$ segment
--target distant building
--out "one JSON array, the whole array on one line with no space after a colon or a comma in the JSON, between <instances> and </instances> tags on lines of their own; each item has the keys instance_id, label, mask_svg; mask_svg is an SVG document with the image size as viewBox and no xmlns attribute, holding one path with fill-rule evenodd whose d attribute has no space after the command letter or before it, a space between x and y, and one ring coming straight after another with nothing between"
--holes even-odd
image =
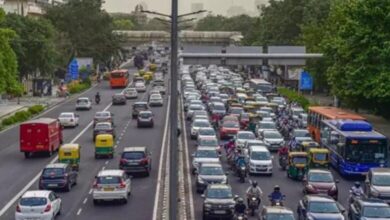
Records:
<instances>
[{"instance_id":1,"label":"distant building","mask_svg":"<svg viewBox=\"0 0 390 220\"><path fill-rule=\"evenodd\" d=\"M141 11L146 10L143 6L142 4L138 4L138 6L137 4L134 10L131 14L132 15L135 17L136 21L139 25L145 25L147 22L147 15ZM143 3L143 4L147 5L144 3Z\"/></svg>"},{"instance_id":2,"label":"distant building","mask_svg":"<svg viewBox=\"0 0 390 220\"><path fill-rule=\"evenodd\" d=\"M255 11L254 12L254 16L259 16L259 14L261 11L262 7L266 6L265 1L263 0L255 0L255 5L254 3L255 8L254 6Z\"/></svg>"},{"instance_id":3,"label":"distant building","mask_svg":"<svg viewBox=\"0 0 390 220\"><path fill-rule=\"evenodd\" d=\"M191 6L191 12L195 12L199 11L204 10L204 4L202 3L192 3ZM198 20L204 17L204 15L205 14L202 13L194 15L197 20L198 18Z\"/></svg>"},{"instance_id":4,"label":"distant building","mask_svg":"<svg viewBox=\"0 0 390 220\"><path fill-rule=\"evenodd\" d=\"M45 8L46 6L54 4L62 4L67 2L67 0L0 0L0 7L7 13L14 13L25 16L41 16L45 14L46 13Z\"/></svg>"},{"instance_id":5,"label":"distant building","mask_svg":"<svg viewBox=\"0 0 390 220\"><path fill-rule=\"evenodd\" d=\"M227 16L229 17L236 16L244 14L247 14L247 11L241 6L234 5L230 7L227 11Z\"/></svg>"}]
</instances>

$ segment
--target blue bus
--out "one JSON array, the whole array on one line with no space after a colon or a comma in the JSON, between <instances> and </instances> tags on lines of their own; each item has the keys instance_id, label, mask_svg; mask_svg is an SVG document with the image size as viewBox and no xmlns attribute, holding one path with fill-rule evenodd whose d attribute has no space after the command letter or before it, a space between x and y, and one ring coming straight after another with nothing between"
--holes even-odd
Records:
<instances>
[{"instance_id":1,"label":"blue bus","mask_svg":"<svg viewBox=\"0 0 390 220\"><path fill-rule=\"evenodd\" d=\"M320 136L321 145L330 150L330 161L332 165L340 174L348 176L349 175L364 175L368 172L370 168L377 167L387 167L388 151L387 153L388 145L387 137L373 130L372 125L368 122L359 120L355 121L349 120L335 120L323 120L321 125Z\"/></svg>"}]
</instances>

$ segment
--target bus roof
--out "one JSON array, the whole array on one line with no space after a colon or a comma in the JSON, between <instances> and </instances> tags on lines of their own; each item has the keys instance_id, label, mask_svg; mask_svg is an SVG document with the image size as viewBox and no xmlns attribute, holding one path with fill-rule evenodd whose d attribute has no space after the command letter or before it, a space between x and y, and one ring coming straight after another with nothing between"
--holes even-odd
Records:
<instances>
[{"instance_id":1,"label":"bus roof","mask_svg":"<svg viewBox=\"0 0 390 220\"><path fill-rule=\"evenodd\" d=\"M357 114L352 113L348 111L338 108L334 107L322 106L311 106L313 107L309 107L309 112L314 112L323 115L328 119L342 119L361 120L366 120L365 118Z\"/></svg>"},{"instance_id":2,"label":"bus roof","mask_svg":"<svg viewBox=\"0 0 390 220\"><path fill-rule=\"evenodd\" d=\"M265 80L261 79L251 79L250 82L257 84L271 84L271 83Z\"/></svg>"},{"instance_id":3,"label":"bus roof","mask_svg":"<svg viewBox=\"0 0 390 220\"><path fill-rule=\"evenodd\" d=\"M374 130L372 130L372 126L368 122L359 120L323 120L323 123L336 130L341 134L346 137L351 138L368 138L387 139L386 136L385 136Z\"/></svg>"}]
</instances>

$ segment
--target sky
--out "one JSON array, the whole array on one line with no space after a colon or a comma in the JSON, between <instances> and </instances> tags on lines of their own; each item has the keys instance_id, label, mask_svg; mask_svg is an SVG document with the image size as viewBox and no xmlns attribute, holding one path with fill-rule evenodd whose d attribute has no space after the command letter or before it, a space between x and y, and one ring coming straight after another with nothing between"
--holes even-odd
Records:
<instances>
[{"instance_id":1,"label":"sky","mask_svg":"<svg viewBox=\"0 0 390 220\"><path fill-rule=\"evenodd\" d=\"M219 14L223 15L228 16L227 12L232 6L236 9L232 11L244 12L252 15L256 14L255 2L265 3L269 0L179 0L179 14L184 13L191 12L191 3L203 3L204 9L210 11L214 14ZM129 13L134 10L136 5L142 3L146 4L148 10L156 11L164 13L170 13L170 4L171 0L105 0L104 8L109 12L120 12Z\"/></svg>"}]
</instances>

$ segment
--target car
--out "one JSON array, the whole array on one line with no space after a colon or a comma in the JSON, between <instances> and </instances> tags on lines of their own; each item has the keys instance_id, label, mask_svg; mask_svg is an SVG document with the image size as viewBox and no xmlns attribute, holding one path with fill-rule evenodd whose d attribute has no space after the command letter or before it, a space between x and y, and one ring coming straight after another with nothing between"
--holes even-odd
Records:
<instances>
[{"instance_id":1,"label":"car","mask_svg":"<svg viewBox=\"0 0 390 220\"><path fill-rule=\"evenodd\" d=\"M150 111L140 111L138 115L137 123L137 127L152 127L154 126L153 113Z\"/></svg>"},{"instance_id":2,"label":"car","mask_svg":"<svg viewBox=\"0 0 390 220\"><path fill-rule=\"evenodd\" d=\"M150 96L154 94L161 95L160 91L156 89L152 88L149 92L149 98L150 100Z\"/></svg>"},{"instance_id":3,"label":"car","mask_svg":"<svg viewBox=\"0 0 390 220\"><path fill-rule=\"evenodd\" d=\"M211 114L214 115L218 115L222 117L223 116L226 114L226 108L224 103L220 102L212 102L209 107L210 111Z\"/></svg>"},{"instance_id":4,"label":"car","mask_svg":"<svg viewBox=\"0 0 390 220\"><path fill-rule=\"evenodd\" d=\"M186 114L186 118L187 120L191 120L191 119L193 115L194 111L201 110L205 110L205 106L201 104L190 104L188 107L187 113Z\"/></svg>"},{"instance_id":5,"label":"car","mask_svg":"<svg viewBox=\"0 0 390 220\"><path fill-rule=\"evenodd\" d=\"M115 105L120 105L120 104L124 105L126 104L126 100L127 100L125 95L122 93L117 93L113 95L112 98L112 104Z\"/></svg>"},{"instance_id":6,"label":"car","mask_svg":"<svg viewBox=\"0 0 390 220\"><path fill-rule=\"evenodd\" d=\"M41 175L39 179L39 189L41 190L46 189L44 190L55 189L60 189L69 192L73 186L77 184L77 179L78 175L77 171L72 170L71 166L69 164L63 163L54 163L46 166L41 173Z\"/></svg>"},{"instance_id":7,"label":"car","mask_svg":"<svg viewBox=\"0 0 390 220\"><path fill-rule=\"evenodd\" d=\"M270 118L271 116L271 115L268 111L258 110L257 109L256 113L259 117L264 118Z\"/></svg>"},{"instance_id":8,"label":"car","mask_svg":"<svg viewBox=\"0 0 390 220\"><path fill-rule=\"evenodd\" d=\"M313 140L308 130L304 129L294 129L291 135L293 139L294 137L297 143L300 143L308 141L313 141Z\"/></svg>"},{"instance_id":9,"label":"car","mask_svg":"<svg viewBox=\"0 0 390 220\"><path fill-rule=\"evenodd\" d=\"M301 113L300 115L299 113L298 120L298 124L301 128L305 128L307 127L308 119L308 114L306 113Z\"/></svg>"},{"instance_id":10,"label":"car","mask_svg":"<svg viewBox=\"0 0 390 220\"><path fill-rule=\"evenodd\" d=\"M30 191L26 191L20 198L16 206L15 220L38 219L43 220L53 220L56 216L61 214L62 202L61 198L52 191L48 190L34 190Z\"/></svg>"},{"instance_id":11,"label":"car","mask_svg":"<svg viewBox=\"0 0 390 220\"><path fill-rule=\"evenodd\" d=\"M166 91L165 87L160 85L155 85L157 86L153 86L153 89L155 89L161 93L163 96L166 92Z\"/></svg>"},{"instance_id":12,"label":"car","mask_svg":"<svg viewBox=\"0 0 390 220\"><path fill-rule=\"evenodd\" d=\"M196 104L203 105L203 102L201 100L197 99L196 100L194 96L194 99L190 99L186 100L186 102L184 104L184 110L186 111L188 110L188 106L192 104Z\"/></svg>"},{"instance_id":13,"label":"car","mask_svg":"<svg viewBox=\"0 0 390 220\"><path fill-rule=\"evenodd\" d=\"M126 88L123 92L123 93L127 99L134 99L138 98L138 93L136 89L137 88Z\"/></svg>"},{"instance_id":14,"label":"car","mask_svg":"<svg viewBox=\"0 0 390 220\"><path fill-rule=\"evenodd\" d=\"M249 174L265 174L272 175L273 167L272 161L272 157L267 147L263 146L251 146L248 151L249 157Z\"/></svg>"},{"instance_id":15,"label":"car","mask_svg":"<svg viewBox=\"0 0 390 220\"><path fill-rule=\"evenodd\" d=\"M79 115L72 112L64 112L60 114L58 118L60 124L64 127L75 127L79 125Z\"/></svg>"},{"instance_id":16,"label":"car","mask_svg":"<svg viewBox=\"0 0 390 220\"><path fill-rule=\"evenodd\" d=\"M103 122L111 122L109 123L114 124L114 122L113 118L114 114L108 111L104 111L100 112L97 112L95 113L93 126L95 127L96 123Z\"/></svg>"},{"instance_id":17,"label":"car","mask_svg":"<svg viewBox=\"0 0 390 220\"><path fill-rule=\"evenodd\" d=\"M266 147L265 143L263 141L256 139L254 140L247 140L245 143L244 147L245 149L249 149L252 146L264 146Z\"/></svg>"},{"instance_id":18,"label":"car","mask_svg":"<svg viewBox=\"0 0 390 220\"><path fill-rule=\"evenodd\" d=\"M277 130L275 122L271 121L261 121L257 124L256 129L256 133L258 137L260 137L262 132L266 130Z\"/></svg>"},{"instance_id":19,"label":"car","mask_svg":"<svg viewBox=\"0 0 390 220\"><path fill-rule=\"evenodd\" d=\"M113 124L109 122L97 122L93 130L93 140L95 141L96 136L99 134L111 134L115 139L115 130Z\"/></svg>"},{"instance_id":20,"label":"car","mask_svg":"<svg viewBox=\"0 0 390 220\"><path fill-rule=\"evenodd\" d=\"M102 201L108 201L119 200L126 204L128 200L128 197L131 193L131 178L127 175L125 171L117 169L108 169L106 170L101 170L95 178L92 190L93 204L98 205Z\"/></svg>"},{"instance_id":21,"label":"car","mask_svg":"<svg viewBox=\"0 0 390 220\"><path fill-rule=\"evenodd\" d=\"M216 150L215 151L215 147L201 147L203 148L198 148L192 155L192 173L194 174L196 173L198 169L200 164L203 163L207 162L210 163L216 163L220 162L219 156Z\"/></svg>"},{"instance_id":22,"label":"car","mask_svg":"<svg viewBox=\"0 0 390 220\"><path fill-rule=\"evenodd\" d=\"M198 130L201 128L204 128L211 127L209 120L203 119L197 119L192 122L191 127L190 135L191 139L196 139L198 134Z\"/></svg>"},{"instance_id":23,"label":"car","mask_svg":"<svg viewBox=\"0 0 390 220\"><path fill-rule=\"evenodd\" d=\"M146 175L147 176L149 176L152 168L152 160L151 153L146 146L135 146L133 147L125 147L122 153L121 152L121 156L119 164L119 169L123 170L127 173L142 173Z\"/></svg>"},{"instance_id":24,"label":"car","mask_svg":"<svg viewBox=\"0 0 390 220\"><path fill-rule=\"evenodd\" d=\"M390 203L390 168L371 168L368 173L366 178L365 185L365 192L368 197L381 199L388 203Z\"/></svg>"},{"instance_id":25,"label":"car","mask_svg":"<svg viewBox=\"0 0 390 220\"><path fill-rule=\"evenodd\" d=\"M371 198L372 199L357 199L352 203L349 206L348 215L348 219L351 220L362 220L360 219L369 220L390 219L390 206L385 202L379 199L375 199Z\"/></svg>"},{"instance_id":26,"label":"car","mask_svg":"<svg viewBox=\"0 0 390 220\"><path fill-rule=\"evenodd\" d=\"M251 140L256 140L256 136L250 131L238 131L235 137L235 146L241 148L245 146L246 141Z\"/></svg>"},{"instance_id":27,"label":"car","mask_svg":"<svg viewBox=\"0 0 390 220\"><path fill-rule=\"evenodd\" d=\"M209 115L208 115L207 111L203 110L198 110L194 111L194 112L192 116L191 121L194 121L196 119L204 119L208 120L209 119Z\"/></svg>"},{"instance_id":28,"label":"car","mask_svg":"<svg viewBox=\"0 0 390 220\"><path fill-rule=\"evenodd\" d=\"M243 112L244 114L244 109L241 107L230 107L228 113L228 114L233 115L239 117Z\"/></svg>"},{"instance_id":29,"label":"car","mask_svg":"<svg viewBox=\"0 0 390 220\"><path fill-rule=\"evenodd\" d=\"M304 186L303 190L304 194L318 194L327 195L331 197L336 200L338 199L338 188L337 186L338 180L335 180L332 174L329 170L315 169L310 169L303 179Z\"/></svg>"},{"instance_id":30,"label":"car","mask_svg":"<svg viewBox=\"0 0 390 220\"><path fill-rule=\"evenodd\" d=\"M206 188L207 188L208 184L217 184L215 183L227 184L227 176L224 172L222 165L219 163L202 163L199 167L198 171L196 173L196 191L199 193L203 193Z\"/></svg>"},{"instance_id":31,"label":"car","mask_svg":"<svg viewBox=\"0 0 390 220\"><path fill-rule=\"evenodd\" d=\"M198 138L212 137L216 137L216 132L214 128L210 127L206 127L204 128L200 128L198 131L197 139Z\"/></svg>"},{"instance_id":32,"label":"car","mask_svg":"<svg viewBox=\"0 0 390 220\"><path fill-rule=\"evenodd\" d=\"M132 118L135 119L137 118L140 111L145 111L149 110L149 106L148 106L147 102L135 102L132 106Z\"/></svg>"},{"instance_id":33,"label":"car","mask_svg":"<svg viewBox=\"0 0 390 220\"><path fill-rule=\"evenodd\" d=\"M298 204L297 211L298 219L303 220L321 220L326 219L343 220L345 219L344 214L345 210L340 203L339 203L332 198L327 196L311 195L306 195L300 200Z\"/></svg>"},{"instance_id":34,"label":"car","mask_svg":"<svg viewBox=\"0 0 390 220\"><path fill-rule=\"evenodd\" d=\"M139 81L134 84L135 88L137 91L137 92L141 93L139 92L146 92L146 87L144 82Z\"/></svg>"},{"instance_id":35,"label":"car","mask_svg":"<svg viewBox=\"0 0 390 220\"><path fill-rule=\"evenodd\" d=\"M231 138L233 137L237 134L240 129L240 126L238 120L236 121L226 121L224 120L221 125L219 131L220 140L221 139Z\"/></svg>"},{"instance_id":36,"label":"car","mask_svg":"<svg viewBox=\"0 0 390 220\"><path fill-rule=\"evenodd\" d=\"M150 94L149 102L149 106L163 106L163 99L161 95L159 94L152 94L151 96Z\"/></svg>"},{"instance_id":37,"label":"car","mask_svg":"<svg viewBox=\"0 0 390 220\"><path fill-rule=\"evenodd\" d=\"M299 115L303 113L305 113L304 109L300 107L294 107L290 108L289 112L291 116L292 116L294 120L298 120Z\"/></svg>"},{"instance_id":38,"label":"car","mask_svg":"<svg viewBox=\"0 0 390 220\"><path fill-rule=\"evenodd\" d=\"M221 218L232 219L234 215L234 210L235 202L231 186L224 184L209 184L202 196L204 198L203 205L203 212L202 210L203 219L214 218Z\"/></svg>"},{"instance_id":39,"label":"car","mask_svg":"<svg viewBox=\"0 0 390 220\"><path fill-rule=\"evenodd\" d=\"M261 220L295 220L294 214L292 210L286 207L282 206L264 206L259 214L258 219Z\"/></svg>"},{"instance_id":40,"label":"car","mask_svg":"<svg viewBox=\"0 0 390 220\"><path fill-rule=\"evenodd\" d=\"M198 148L205 147L214 147L215 149L218 153L222 153L218 141L219 140L215 137L207 137L199 138L198 136L197 142L197 146Z\"/></svg>"},{"instance_id":41,"label":"car","mask_svg":"<svg viewBox=\"0 0 390 220\"><path fill-rule=\"evenodd\" d=\"M92 109L92 104L91 100L87 97L79 97L76 102L76 107L75 105L76 110L88 110Z\"/></svg>"},{"instance_id":42,"label":"car","mask_svg":"<svg viewBox=\"0 0 390 220\"><path fill-rule=\"evenodd\" d=\"M262 107L258 110L268 112L270 116L271 117L275 117L275 113L274 113L272 108L270 107Z\"/></svg>"},{"instance_id":43,"label":"car","mask_svg":"<svg viewBox=\"0 0 390 220\"><path fill-rule=\"evenodd\" d=\"M285 143L283 136L276 130L266 130L262 132L261 138L269 149L272 151L276 151L284 145Z\"/></svg>"}]
</instances>

